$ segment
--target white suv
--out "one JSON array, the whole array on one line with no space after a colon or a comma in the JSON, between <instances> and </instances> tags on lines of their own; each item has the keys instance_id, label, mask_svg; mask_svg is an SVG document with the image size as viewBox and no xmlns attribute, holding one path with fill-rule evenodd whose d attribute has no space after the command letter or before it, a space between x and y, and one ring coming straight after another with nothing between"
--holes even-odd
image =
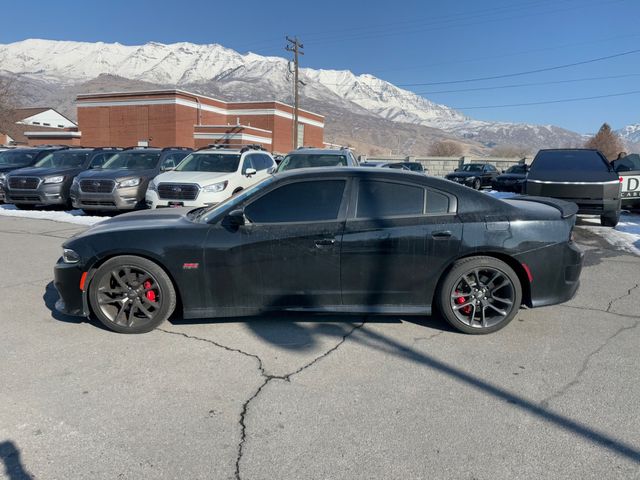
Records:
<instances>
[{"instance_id":1,"label":"white suv","mask_svg":"<svg viewBox=\"0 0 640 480\"><path fill-rule=\"evenodd\" d=\"M191 153L183 159L175 169L161 174L150 182L146 194L146 203L151 208L189 206L194 207L213 206L242 190L265 178L275 171L276 164L272 156L259 146L247 146L239 149L204 148Z\"/></svg>"}]
</instances>

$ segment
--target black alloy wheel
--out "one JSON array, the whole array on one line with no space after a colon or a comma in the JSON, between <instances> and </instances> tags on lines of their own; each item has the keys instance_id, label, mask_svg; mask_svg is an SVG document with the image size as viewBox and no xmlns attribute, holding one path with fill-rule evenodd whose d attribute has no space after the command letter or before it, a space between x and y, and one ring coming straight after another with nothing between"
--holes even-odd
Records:
<instances>
[{"instance_id":1,"label":"black alloy wheel","mask_svg":"<svg viewBox=\"0 0 640 480\"><path fill-rule=\"evenodd\" d=\"M170 278L158 265L144 258L133 256L121 256L110 259L99 268L89 286L89 298L93 312L106 327L119 333L144 333L152 330L169 318L176 306L176 293Z\"/></svg>"},{"instance_id":2,"label":"black alloy wheel","mask_svg":"<svg viewBox=\"0 0 640 480\"><path fill-rule=\"evenodd\" d=\"M438 296L438 305L446 320L457 329L465 333L482 334L494 332L506 326L514 317L518 311L522 300L522 290L518 276L508 264L492 257L470 257L456 262L442 284Z\"/></svg>"},{"instance_id":3,"label":"black alloy wheel","mask_svg":"<svg viewBox=\"0 0 640 480\"><path fill-rule=\"evenodd\" d=\"M473 183L473 188L476 190L480 190L481 188L481 180L479 179L475 179Z\"/></svg>"}]
</instances>

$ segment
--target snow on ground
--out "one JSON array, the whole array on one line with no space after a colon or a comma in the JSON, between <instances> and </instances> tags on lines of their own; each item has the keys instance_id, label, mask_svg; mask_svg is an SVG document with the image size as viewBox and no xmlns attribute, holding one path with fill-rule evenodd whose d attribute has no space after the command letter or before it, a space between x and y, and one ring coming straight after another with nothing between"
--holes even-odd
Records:
<instances>
[{"instance_id":1,"label":"snow on ground","mask_svg":"<svg viewBox=\"0 0 640 480\"><path fill-rule=\"evenodd\" d=\"M615 247L628 252L640 255L640 214L623 211L618 224L615 228L605 227L600 226L600 216L584 216L580 215L576 223L579 227L583 228L602 237L609 243ZM497 198L508 198L516 194L489 190L484 193L486 193Z\"/></svg>"},{"instance_id":2,"label":"snow on ground","mask_svg":"<svg viewBox=\"0 0 640 480\"><path fill-rule=\"evenodd\" d=\"M2 204L0 207L0 216L6 216L47 220L89 226L109 218L108 216L87 216L80 210L63 211L55 210L19 210L13 205Z\"/></svg>"}]
</instances>

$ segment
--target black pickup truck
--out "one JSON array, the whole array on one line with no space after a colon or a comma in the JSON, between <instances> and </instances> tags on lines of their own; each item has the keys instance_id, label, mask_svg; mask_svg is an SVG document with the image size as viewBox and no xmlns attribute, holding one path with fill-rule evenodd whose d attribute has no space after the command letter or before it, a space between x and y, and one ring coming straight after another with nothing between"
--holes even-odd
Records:
<instances>
[{"instance_id":1,"label":"black pickup truck","mask_svg":"<svg viewBox=\"0 0 640 480\"><path fill-rule=\"evenodd\" d=\"M590 149L550 149L539 151L532 163L525 185L525 194L534 196L551 197L576 203L578 207L578 213L585 214L599 215L603 226L615 227L619 221L621 205L621 183L619 175L614 168L598 150Z\"/></svg>"}]
</instances>

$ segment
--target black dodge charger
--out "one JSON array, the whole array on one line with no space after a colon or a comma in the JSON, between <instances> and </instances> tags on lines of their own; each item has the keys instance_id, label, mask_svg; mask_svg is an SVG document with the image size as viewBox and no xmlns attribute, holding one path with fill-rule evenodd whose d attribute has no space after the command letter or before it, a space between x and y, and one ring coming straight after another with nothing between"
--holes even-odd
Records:
<instances>
[{"instance_id":1,"label":"black dodge charger","mask_svg":"<svg viewBox=\"0 0 640 480\"><path fill-rule=\"evenodd\" d=\"M125 333L149 332L175 313L184 318L228 317L258 314L269 311L335 312L339 313L429 315L435 307L453 327L467 333L489 333L508 325L523 304L532 308L570 300L578 288L583 253L572 241L576 204L553 199L522 197L502 201L448 181L407 172L343 167L299 170L277 174L211 208L158 210L129 213L98 224L64 243L62 256L55 268L55 285L60 295L56 308L66 314L96 317L110 329Z\"/></svg>"}]
</instances>

